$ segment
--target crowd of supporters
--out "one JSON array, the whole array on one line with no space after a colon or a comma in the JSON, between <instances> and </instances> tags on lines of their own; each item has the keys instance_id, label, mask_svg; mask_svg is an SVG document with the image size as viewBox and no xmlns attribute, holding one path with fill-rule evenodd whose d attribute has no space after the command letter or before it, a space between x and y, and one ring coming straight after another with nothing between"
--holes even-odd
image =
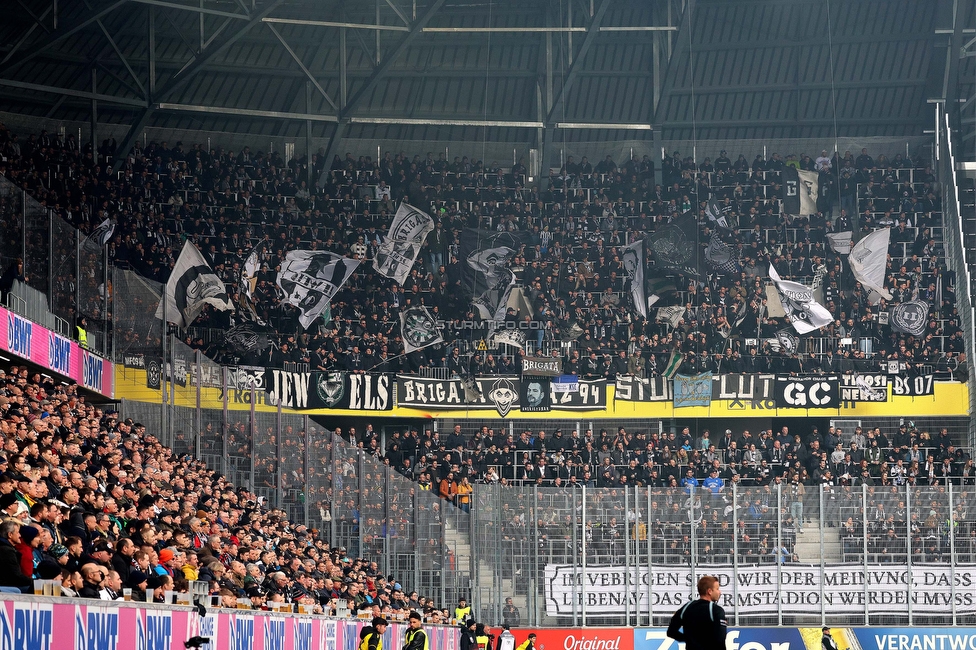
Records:
<instances>
[{"instance_id":1,"label":"crowd of supporters","mask_svg":"<svg viewBox=\"0 0 976 650\"><path fill-rule=\"evenodd\" d=\"M345 548L328 546L315 529L289 522L283 511L266 508L253 493L230 484L226 478L187 455L177 456L142 425L90 404L73 386L59 385L22 367L0 373L0 587L32 593L32 578L60 581L62 594L105 600L122 600L124 588L138 601L163 602L168 591L186 593L191 581L203 581L211 595L220 595L223 606L235 607L239 598L248 598L254 607L283 601L308 605L318 612L332 613L342 601L353 611L370 610L377 616L418 609L437 621L447 621L447 611L435 607L433 601L380 572L376 562L348 555Z\"/></svg>"},{"instance_id":2,"label":"crowd of supporters","mask_svg":"<svg viewBox=\"0 0 976 650\"><path fill-rule=\"evenodd\" d=\"M814 429L801 435L784 427L779 431L693 432L688 428L665 434L618 431L523 431L517 436L485 426L473 432L456 425L451 433L394 431L382 451L375 434L337 433L465 511L473 505L473 484L550 488L536 495L535 507L501 492L501 538L505 552L514 557L538 556L542 562L572 562L586 539L589 563L617 563L627 542L640 558L648 551L655 562L685 562L694 554L702 561L766 563L796 561L795 543L807 522L839 529L845 561L859 561L904 562L911 547L930 561L948 561L951 546L968 557L976 555L976 529L967 513L975 505L973 488L956 488L955 502L945 496L949 486L976 486L976 466L966 451L956 446L946 427L932 435L909 422L886 434L879 427ZM590 489L587 522L573 516L563 491L586 487ZM634 501L626 508L624 494L629 486L647 487L650 507Z\"/></svg>"},{"instance_id":3,"label":"crowd of supporters","mask_svg":"<svg viewBox=\"0 0 976 650\"><path fill-rule=\"evenodd\" d=\"M724 152L698 163L675 152L658 170L647 155L617 164L608 156L596 164L570 159L542 183L529 184L523 162L507 167L459 156L387 154L377 161L367 156L284 160L279 154L151 142L127 152L118 174L109 170L117 152L110 140L97 149L45 132L22 138L0 129L0 172L69 222L88 233L106 217L119 221L107 253L111 262L165 282L184 239L193 239L237 299L241 267L252 247L263 242L255 299L259 315L270 324L276 344L259 354L231 356L214 331L227 329L234 315L206 310L185 337L216 360L270 366L293 362L324 370L412 372L434 367L493 374L519 372L519 354L471 354L487 331L458 324L476 319L463 283L457 243L462 228L524 231L529 238L512 263L529 305L507 313L510 323L531 323L528 354L566 353L567 371L593 377L660 373L676 346L684 353L683 372L707 369L723 372L787 371L800 372L872 370L889 361L898 361L906 372L964 372L965 353L954 298L955 282L943 259L941 204L925 159L854 154L731 159ZM670 273L677 290L657 304L688 307L677 327L638 316L632 305L619 250L684 211L698 214L702 246L715 226L704 214L707 200L717 199L730 228L742 272L693 279ZM332 251L365 261L332 303L332 323L303 331L295 309L279 302L277 267L287 251L304 248ZM784 277L809 282L822 264L825 305L836 319L793 354L778 352L767 343L787 322L767 316L763 287L770 263ZM404 286L377 274L371 262L401 199L428 210L437 222ZM873 306L841 257L824 244L828 232L864 233L880 227L892 227L888 279L893 299ZM407 306L423 303L445 323L446 344L403 355L398 313ZM819 214L797 217L780 213L782 170L788 165L820 172ZM929 324L919 337L895 333L877 317L891 305L916 296L930 304ZM156 342L132 340L141 329L121 323L118 346L152 346ZM583 332L568 348L560 345L578 329ZM624 370L620 352L633 363Z\"/></svg>"}]
</instances>

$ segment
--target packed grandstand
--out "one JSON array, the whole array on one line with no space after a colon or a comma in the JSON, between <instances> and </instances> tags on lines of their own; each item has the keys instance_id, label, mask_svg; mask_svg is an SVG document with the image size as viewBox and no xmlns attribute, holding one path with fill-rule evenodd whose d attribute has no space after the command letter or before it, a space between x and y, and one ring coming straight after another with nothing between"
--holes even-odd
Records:
<instances>
[{"instance_id":1,"label":"packed grandstand","mask_svg":"<svg viewBox=\"0 0 976 650\"><path fill-rule=\"evenodd\" d=\"M618 165L608 156L593 166L584 158L551 171L544 190L526 184L526 168L432 154L283 160L280 155L153 143L133 149L119 173L109 172L115 144L107 141L97 150L46 132L21 137L2 129L0 172L70 224L92 234L107 218L115 224L104 243L110 263L162 282L168 278L184 241L194 242L238 304L245 292L266 343L258 351L231 346L218 332L239 325L239 317L206 306L185 340L219 362L328 371L410 373L449 377L519 374L523 353L514 346L486 354L477 347L487 333L471 305L459 259L464 231L520 237L510 264L523 299L502 307L513 329L525 322L524 356L560 358L560 373L588 379L692 373L869 373L900 362L900 372L961 379L966 369L952 274L944 264L942 215L933 173L923 158L877 155L736 157L722 153L699 164L675 154L657 171L647 155ZM501 533L505 554L523 554L529 544L550 562L571 562L582 544L595 564L613 564L631 539L636 553L666 564L702 555L716 562L782 563L799 561L794 547L806 520L840 528L844 561L905 562L909 549L920 549L926 562L947 562L951 553L975 553L976 527L946 530L946 521L963 521L969 504L964 498L907 513L901 489L975 484L976 469L946 429L929 431L908 423L897 430L749 431L550 430L457 426L450 432L404 427L381 440L374 427L337 433L327 444L365 451L378 469L385 465L466 513L473 506L473 485L607 488L604 515L588 521L526 520L526 508L507 513ZM322 539L310 521L300 525L190 456L176 455L143 426L89 405L72 390L15 367L3 379L3 534L7 566L5 586L29 589L32 576L60 579L63 593L115 599L125 587L157 603L197 578L227 602L290 600L334 612L339 601L383 615L414 608L447 620L446 604L410 588L406 577L381 574L371 558L389 532L368 535L352 555ZM367 263L376 258L401 202L424 207L435 223L402 287L363 263L332 299L331 318L305 330L300 311L278 294L278 274L290 250L324 250ZM697 278L650 264L667 318L642 317L634 304L623 248L690 213L696 217L696 247L710 245L717 233L739 262ZM786 280L820 283L832 323L790 348L779 334L788 322L767 313L769 264ZM829 240L831 233L868 233L878 227L892 229L886 270L892 297L873 305ZM819 175L818 212L799 217L782 214L783 173L791 167ZM399 313L423 305L439 320L444 344L405 351ZM922 334L892 330L879 316L900 303L920 299L930 307ZM613 515L629 485L649 487L648 522L631 512ZM43 246L30 247L23 268L12 263L9 279L30 283L30 268L42 268ZM114 324L119 348L146 349L161 342L130 340L139 330ZM243 456L258 447L243 427L227 436ZM97 298L74 317L104 321ZM351 505L343 525L356 528L369 514ZM256 253L253 287L241 286L242 271ZM362 527L383 530L394 524L378 512ZM52 277L57 294L80 295L62 277ZM18 240L15 219L7 219L4 241ZM275 469L257 470L274 488ZM863 485L871 513L862 519ZM320 509L319 526L333 516Z\"/></svg>"}]
</instances>

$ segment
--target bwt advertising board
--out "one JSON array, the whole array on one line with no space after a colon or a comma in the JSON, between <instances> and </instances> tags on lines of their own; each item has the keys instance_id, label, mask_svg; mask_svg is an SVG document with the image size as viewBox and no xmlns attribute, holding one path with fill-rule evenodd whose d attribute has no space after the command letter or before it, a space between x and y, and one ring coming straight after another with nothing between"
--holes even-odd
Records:
<instances>
[{"instance_id":1,"label":"bwt advertising board","mask_svg":"<svg viewBox=\"0 0 976 650\"><path fill-rule=\"evenodd\" d=\"M831 635L840 650L976 650L976 628L873 628L832 628ZM820 627L806 628L729 628L726 639L726 650L822 650L822 631ZM635 628L634 633L633 650L684 650L684 646L667 637L665 628Z\"/></svg>"},{"instance_id":2,"label":"bwt advertising board","mask_svg":"<svg viewBox=\"0 0 976 650\"><path fill-rule=\"evenodd\" d=\"M327 619L320 616L280 615L258 612L241 613L236 610L210 610L206 617L201 617L194 611L133 604L110 606L22 599L0 601L0 650L182 650L185 641L194 635L211 639L201 650L356 650L359 641L360 621ZM455 650L458 643L458 628L428 626L430 650ZM384 647L402 648L406 625L398 622L389 626L384 637Z\"/></svg>"}]
</instances>

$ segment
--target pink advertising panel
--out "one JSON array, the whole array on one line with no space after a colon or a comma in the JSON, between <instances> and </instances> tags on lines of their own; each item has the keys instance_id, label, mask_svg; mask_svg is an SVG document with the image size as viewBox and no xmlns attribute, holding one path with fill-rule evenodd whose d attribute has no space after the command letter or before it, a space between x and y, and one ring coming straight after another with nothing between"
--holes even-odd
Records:
<instances>
[{"instance_id":1,"label":"pink advertising panel","mask_svg":"<svg viewBox=\"0 0 976 650\"><path fill-rule=\"evenodd\" d=\"M137 603L112 603L83 599L57 599L3 594L4 600L0 600L0 647L4 650L182 650L186 640L194 636L208 637L211 641L200 650L356 650L363 622L354 620L337 620L318 616L284 615L253 611L212 609L202 618L195 610ZM449 627L428 626L431 650L455 650L458 642L458 629ZM406 627L402 622L389 625L384 638L384 648L401 648Z\"/></svg>"},{"instance_id":2,"label":"pink advertising panel","mask_svg":"<svg viewBox=\"0 0 976 650\"><path fill-rule=\"evenodd\" d=\"M81 347L77 342L59 335L0 306L0 348L10 353L39 365L61 375L69 377L80 385L108 397L113 397L113 387L114 375L111 363Z\"/></svg>"}]
</instances>

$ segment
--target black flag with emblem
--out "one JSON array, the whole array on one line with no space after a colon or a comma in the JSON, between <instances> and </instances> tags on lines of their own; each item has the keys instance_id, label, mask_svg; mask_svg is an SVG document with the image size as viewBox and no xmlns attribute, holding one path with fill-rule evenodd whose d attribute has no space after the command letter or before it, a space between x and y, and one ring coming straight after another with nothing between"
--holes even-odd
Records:
<instances>
[{"instance_id":1,"label":"black flag with emblem","mask_svg":"<svg viewBox=\"0 0 976 650\"><path fill-rule=\"evenodd\" d=\"M669 269L694 277L704 276L700 250L697 221L691 211L677 217L670 223L657 229L646 238L645 242L652 252L657 265Z\"/></svg>"}]
</instances>

